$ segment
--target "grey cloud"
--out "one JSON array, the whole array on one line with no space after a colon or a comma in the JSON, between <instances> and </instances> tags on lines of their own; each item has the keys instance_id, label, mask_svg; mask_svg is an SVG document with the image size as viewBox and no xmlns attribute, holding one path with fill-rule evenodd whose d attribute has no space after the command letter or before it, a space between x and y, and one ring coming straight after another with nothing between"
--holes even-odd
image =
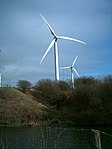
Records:
<instances>
[{"instance_id":1,"label":"grey cloud","mask_svg":"<svg viewBox=\"0 0 112 149\"><path fill-rule=\"evenodd\" d=\"M53 48L49 53L41 65L39 63L42 56L50 43L52 39L52 35L51 35L43 21L39 15L39 12L41 12L49 22L57 34L69 36L83 40L89 44L85 45L81 45L76 43L65 41L58 41L59 53L59 57L60 65L67 65L71 63L72 59L77 55L80 55L76 65L78 71L80 75L89 74L93 75L104 74L104 69L107 74L111 73L111 63L112 48L111 44L112 40L112 31L111 27L112 23L112 17L111 0L98 0L92 1L88 0L82 1L84 0L73 0L67 1L63 0L59 1L50 0L44 1L46 0L5 0L0 2L0 48L2 51L0 54L0 70L4 75L4 81L6 80L12 83L12 84L18 80L26 77L26 79L34 81L43 78L48 78L54 79L54 69L53 52Z\"/></svg>"}]
</instances>

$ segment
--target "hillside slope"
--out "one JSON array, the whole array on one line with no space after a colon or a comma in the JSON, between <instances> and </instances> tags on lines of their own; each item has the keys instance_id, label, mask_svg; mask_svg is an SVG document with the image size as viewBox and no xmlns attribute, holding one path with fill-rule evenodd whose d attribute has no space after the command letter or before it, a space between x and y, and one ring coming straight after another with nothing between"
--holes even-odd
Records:
<instances>
[{"instance_id":1,"label":"hillside slope","mask_svg":"<svg viewBox=\"0 0 112 149\"><path fill-rule=\"evenodd\" d=\"M47 108L47 107L36 101L32 98L24 94L16 89L12 88L0 88L0 124L2 125L19 124L27 124L34 125L40 123L46 118L47 114L46 110Z\"/></svg>"}]
</instances>

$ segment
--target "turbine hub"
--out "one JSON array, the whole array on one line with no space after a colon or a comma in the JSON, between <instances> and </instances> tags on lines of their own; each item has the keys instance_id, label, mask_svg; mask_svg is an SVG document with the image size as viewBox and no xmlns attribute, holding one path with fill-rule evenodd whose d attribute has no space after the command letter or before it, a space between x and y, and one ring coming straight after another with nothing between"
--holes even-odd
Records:
<instances>
[{"instance_id":1,"label":"turbine hub","mask_svg":"<svg viewBox=\"0 0 112 149\"><path fill-rule=\"evenodd\" d=\"M58 38L56 35L55 38L54 36L55 42L56 42Z\"/></svg>"}]
</instances>

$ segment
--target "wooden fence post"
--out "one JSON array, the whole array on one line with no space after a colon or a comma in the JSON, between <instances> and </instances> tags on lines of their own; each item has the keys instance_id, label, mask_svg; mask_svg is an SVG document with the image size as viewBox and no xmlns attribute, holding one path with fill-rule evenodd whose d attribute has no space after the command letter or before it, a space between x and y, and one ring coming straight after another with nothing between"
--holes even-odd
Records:
<instances>
[{"instance_id":1,"label":"wooden fence post","mask_svg":"<svg viewBox=\"0 0 112 149\"><path fill-rule=\"evenodd\" d=\"M101 149L101 143L100 132L101 131L97 130L92 131L94 132L94 142L95 140L94 144L96 149Z\"/></svg>"}]
</instances>

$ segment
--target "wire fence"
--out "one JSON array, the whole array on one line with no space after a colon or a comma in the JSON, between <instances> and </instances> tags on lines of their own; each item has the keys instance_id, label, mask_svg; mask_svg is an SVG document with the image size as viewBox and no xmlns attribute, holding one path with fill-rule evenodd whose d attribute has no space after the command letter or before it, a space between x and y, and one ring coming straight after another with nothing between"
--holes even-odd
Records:
<instances>
[{"instance_id":1,"label":"wire fence","mask_svg":"<svg viewBox=\"0 0 112 149\"><path fill-rule=\"evenodd\" d=\"M14 132L14 131L11 133L8 132L10 131L5 132L1 131L0 140L0 149L97 149L97 142L95 139L97 138L97 132L101 133L100 134L100 138L101 148L99 145L99 149L108 149L112 149L112 135L105 132L92 129L83 129L65 128L57 128L47 127L35 128L37 127L33 128L34 129L27 128L27 130L22 132L19 132L19 129L17 133Z\"/></svg>"}]
</instances>

